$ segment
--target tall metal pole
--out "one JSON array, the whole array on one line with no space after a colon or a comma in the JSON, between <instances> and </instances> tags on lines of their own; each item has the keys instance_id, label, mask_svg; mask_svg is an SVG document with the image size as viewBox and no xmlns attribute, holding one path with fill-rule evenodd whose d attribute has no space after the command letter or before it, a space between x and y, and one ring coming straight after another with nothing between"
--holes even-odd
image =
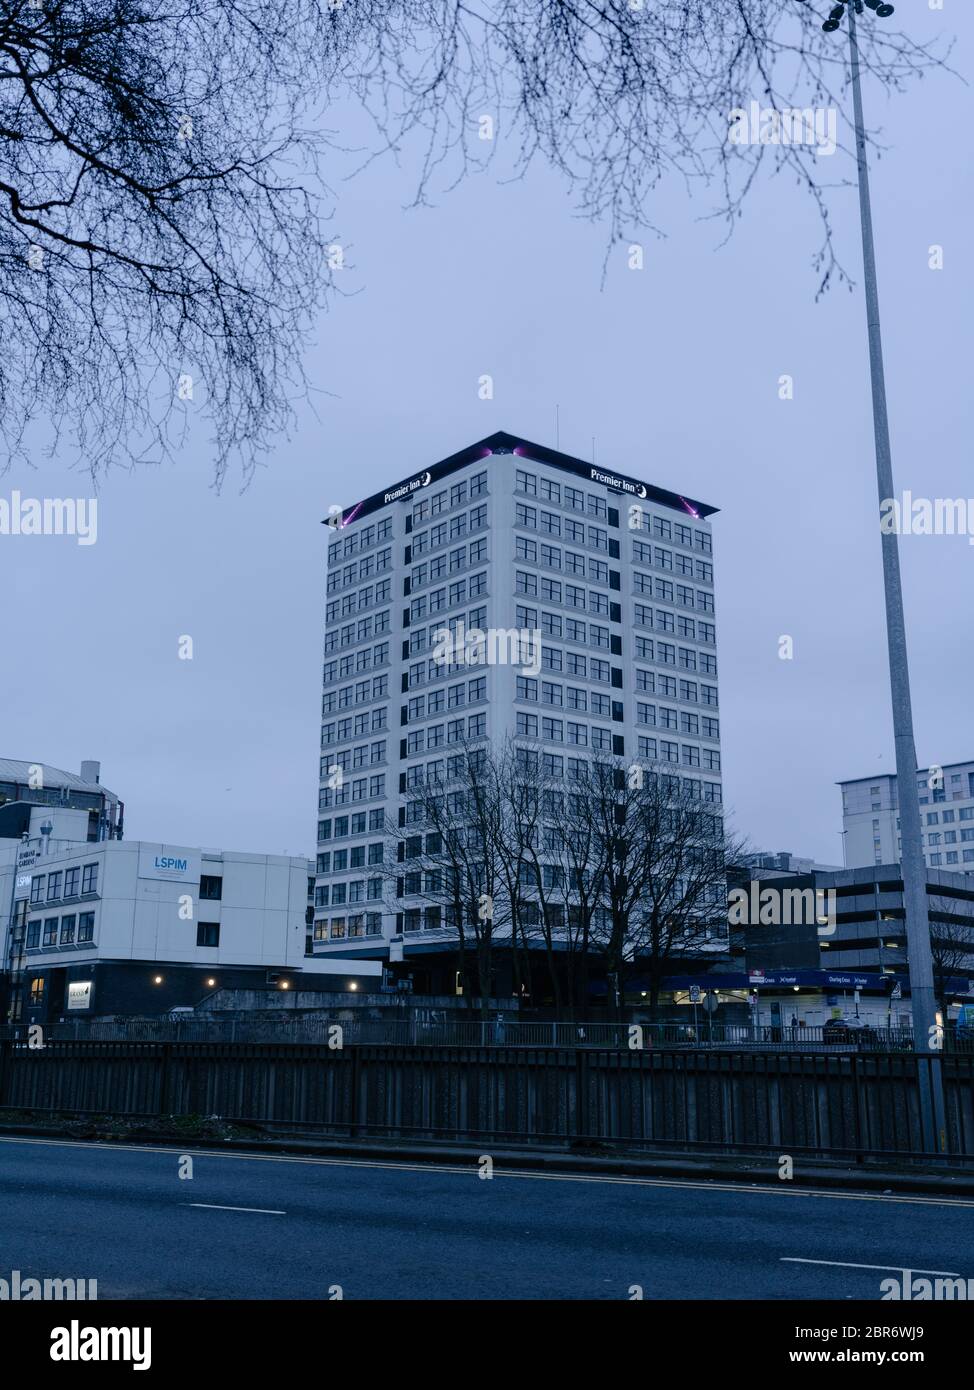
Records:
<instances>
[{"instance_id":1,"label":"tall metal pole","mask_svg":"<svg viewBox=\"0 0 974 1390\"><path fill-rule=\"evenodd\" d=\"M918 1063L921 1131L925 1150L945 1151L945 1114L940 1050L944 1029L938 1027L920 814L916 780L917 771L897 533L882 529L881 538L901 841L901 866L915 1052L930 1054ZM848 7L860 211L879 507L894 496L865 133L862 104L855 4Z\"/></svg>"}]
</instances>

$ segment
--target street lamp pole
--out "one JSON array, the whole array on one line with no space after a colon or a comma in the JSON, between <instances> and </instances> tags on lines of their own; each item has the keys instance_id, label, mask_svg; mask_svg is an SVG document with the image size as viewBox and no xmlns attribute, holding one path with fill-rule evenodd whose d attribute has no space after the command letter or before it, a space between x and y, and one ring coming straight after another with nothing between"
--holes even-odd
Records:
<instances>
[{"instance_id":1,"label":"street lamp pole","mask_svg":"<svg viewBox=\"0 0 974 1390\"><path fill-rule=\"evenodd\" d=\"M940 1050L944 1034L935 996L920 813L916 781L917 770L897 533L882 528L881 539L901 840L901 867L915 1051L928 1054L918 1072L922 1143L927 1151L943 1151L946 1146L945 1108ZM839 28L839 21L848 13L851 69L875 447L879 504L888 506L894 494L865 130L862 101L856 17L866 6L883 19L893 13L893 6L873 0L840 0L823 26L827 33Z\"/></svg>"}]
</instances>

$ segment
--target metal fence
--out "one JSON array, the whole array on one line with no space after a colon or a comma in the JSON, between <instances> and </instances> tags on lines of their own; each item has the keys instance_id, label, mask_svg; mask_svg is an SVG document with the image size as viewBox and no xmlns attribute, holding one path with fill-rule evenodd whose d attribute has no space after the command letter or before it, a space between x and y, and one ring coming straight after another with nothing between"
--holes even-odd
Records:
<instances>
[{"instance_id":1,"label":"metal fence","mask_svg":"<svg viewBox=\"0 0 974 1390\"><path fill-rule=\"evenodd\" d=\"M0 1113L139 1117L213 1117L273 1133L505 1143L575 1148L714 1150L918 1160L921 1145L917 1084L933 1066L942 1067L947 1107L945 1142L952 1162L974 1167L974 1057L958 1055L891 1053L736 1052L718 1049L408 1046L187 1043L49 1042L42 1048L7 1040L0 1044Z\"/></svg>"},{"instance_id":2,"label":"metal fence","mask_svg":"<svg viewBox=\"0 0 974 1390\"><path fill-rule=\"evenodd\" d=\"M908 1030L872 1029L846 1034L834 1027L804 1028L734 1024L665 1022L650 1024L489 1019L366 1018L346 1010L332 1015L304 1014L278 1016L256 1013L234 1018L196 1016L176 1019L162 1017L77 1020L43 1026L43 1038L59 1041L120 1041L282 1043L332 1043L336 1025L341 1029L343 1043L400 1046L466 1046L642 1049L649 1047L756 1049L776 1052L809 1050L856 1051L911 1051L913 1034ZM0 1039L27 1040L27 1024L0 1027Z\"/></svg>"}]
</instances>

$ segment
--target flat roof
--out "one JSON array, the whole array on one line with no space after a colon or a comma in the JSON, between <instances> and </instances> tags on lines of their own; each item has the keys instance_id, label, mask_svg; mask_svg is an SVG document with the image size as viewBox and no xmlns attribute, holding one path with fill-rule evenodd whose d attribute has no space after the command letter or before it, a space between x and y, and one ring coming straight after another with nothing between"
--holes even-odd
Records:
<instances>
[{"instance_id":1,"label":"flat roof","mask_svg":"<svg viewBox=\"0 0 974 1390\"><path fill-rule=\"evenodd\" d=\"M895 780L897 773L884 771L875 773L862 777L837 780L835 785L843 786L861 782L877 781L885 778ZM956 762L940 764L932 764L925 767L918 767L916 771L917 775L929 772L932 767L939 767L946 771L955 768L970 766L974 763L974 758Z\"/></svg>"},{"instance_id":2,"label":"flat roof","mask_svg":"<svg viewBox=\"0 0 974 1390\"><path fill-rule=\"evenodd\" d=\"M645 500L674 509L696 519L703 519L717 512L717 507L656 486L503 431L499 431L343 510L340 525L344 526L397 501L405 499L461 469L491 456L510 454L567 472L574 476L612 488L637 500ZM324 519L323 524L334 526L334 520Z\"/></svg>"}]
</instances>

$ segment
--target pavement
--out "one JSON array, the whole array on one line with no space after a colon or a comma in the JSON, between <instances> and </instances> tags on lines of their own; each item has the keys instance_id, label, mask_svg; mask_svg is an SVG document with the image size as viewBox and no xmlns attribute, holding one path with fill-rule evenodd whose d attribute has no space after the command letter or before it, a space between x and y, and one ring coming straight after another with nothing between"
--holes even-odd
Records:
<instances>
[{"instance_id":1,"label":"pavement","mask_svg":"<svg viewBox=\"0 0 974 1390\"><path fill-rule=\"evenodd\" d=\"M878 1300L883 1282L910 1270L914 1277L974 1277L974 1195L808 1187L777 1179L687 1178L522 1167L494 1155L492 1172L476 1155L448 1164L401 1157L300 1155L14 1137L0 1137L0 1277L97 1279L99 1299L595 1300L665 1299Z\"/></svg>"}]
</instances>

